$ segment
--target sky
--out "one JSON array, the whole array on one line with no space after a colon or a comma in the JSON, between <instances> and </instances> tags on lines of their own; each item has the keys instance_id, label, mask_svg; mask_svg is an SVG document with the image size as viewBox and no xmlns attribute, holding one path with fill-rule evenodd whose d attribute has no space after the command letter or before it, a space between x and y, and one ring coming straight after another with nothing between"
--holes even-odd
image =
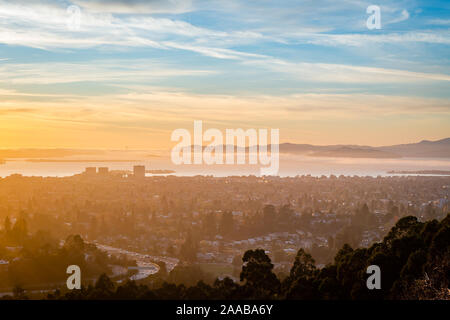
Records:
<instances>
[{"instance_id":1,"label":"sky","mask_svg":"<svg viewBox=\"0 0 450 320\"><path fill-rule=\"evenodd\" d=\"M206 128L279 128L281 142L321 144L387 145L450 138L450 1L411 1L307 0L303 1L173 0L74 0L70 1L0 0L0 148L74 148L155 149L169 147L171 132L179 127L193 131L193 120L201 120ZM366 10L371 4L380 6L381 29L368 29L366 22L370 15Z\"/></svg>"}]
</instances>

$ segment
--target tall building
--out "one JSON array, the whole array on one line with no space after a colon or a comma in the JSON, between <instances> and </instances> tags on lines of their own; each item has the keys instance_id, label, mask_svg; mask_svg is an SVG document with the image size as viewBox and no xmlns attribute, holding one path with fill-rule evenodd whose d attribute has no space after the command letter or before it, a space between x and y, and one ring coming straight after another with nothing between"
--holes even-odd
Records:
<instances>
[{"instance_id":1,"label":"tall building","mask_svg":"<svg viewBox=\"0 0 450 320\"><path fill-rule=\"evenodd\" d=\"M108 167L99 167L98 169L98 173L103 175L107 175L109 172L109 171Z\"/></svg>"},{"instance_id":2,"label":"tall building","mask_svg":"<svg viewBox=\"0 0 450 320\"><path fill-rule=\"evenodd\" d=\"M137 178L144 178L145 176L145 166L143 165L135 165L133 169L134 177Z\"/></svg>"},{"instance_id":3,"label":"tall building","mask_svg":"<svg viewBox=\"0 0 450 320\"><path fill-rule=\"evenodd\" d=\"M97 172L97 168L95 167L86 167L85 170L85 174L88 176L95 176Z\"/></svg>"}]
</instances>

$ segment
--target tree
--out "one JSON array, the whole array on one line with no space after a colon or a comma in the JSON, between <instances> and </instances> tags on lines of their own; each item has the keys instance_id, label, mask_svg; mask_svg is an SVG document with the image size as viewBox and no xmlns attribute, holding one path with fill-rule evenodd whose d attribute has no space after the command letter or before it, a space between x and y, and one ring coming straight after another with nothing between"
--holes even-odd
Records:
<instances>
[{"instance_id":1,"label":"tree","mask_svg":"<svg viewBox=\"0 0 450 320\"><path fill-rule=\"evenodd\" d=\"M28 234L28 230L27 225L25 218L19 218L15 223L13 227L12 226L11 234L12 238L18 243L22 245L25 240Z\"/></svg>"},{"instance_id":2,"label":"tree","mask_svg":"<svg viewBox=\"0 0 450 320\"><path fill-rule=\"evenodd\" d=\"M245 285L258 292L257 295L266 296L270 296L278 291L280 283L273 270L273 265L263 249L258 249L254 250L250 250L246 251L242 259L244 264L240 276L240 281L245 281Z\"/></svg>"},{"instance_id":3,"label":"tree","mask_svg":"<svg viewBox=\"0 0 450 320\"><path fill-rule=\"evenodd\" d=\"M118 287L114 295L115 297L116 298L125 300L130 299L134 299L139 298L141 294L140 289L137 285L135 281L127 280L127 282L123 285Z\"/></svg>"},{"instance_id":4,"label":"tree","mask_svg":"<svg viewBox=\"0 0 450 320\"><path fill-rule=\"evenodd\" d=\"M361 227L365 229L368 228L373 225L376 224L376 216L372 213L370 212L368 207L366 203L364 203L364 204L361 208L357 210L352 220L354 226L355 225Z\"/></svg>"},{"instance_id":5,"label":"tree","mask_svg":"<svg viewBox=\"0 0 450 320\"><path fill-rule=\"evenodd\" d=\"M412 216L404 217L397 221L396 225L393 227L383 241L385 243L390 247L395 240L403 237L408 234L418 233L418 231L423 225L418 221L416 217Z\"/></svg>"},{"instance_id":6,"label":"tree","mask_svg":"<svg viewBox=\"0 0 450 320\"><path fill-rule=\"evenodd\" d=\"M181 258L189 262L194 262L197 258L197 253L198 249L197 244L193 238L190 232L189 232L187 237L180 249L180 254Z\"/></svg>"},{"instance_id":7,"label":"tree","mask_svg":"<svg viewBox=\"0 0 450 320\"><path fill-rule=\"evenodd\" d=\"M283 284L284 289L287 291L286 296L291 299L314 299L318 297L318 292L314 279L316 272L315 262L311 255L304 251L304 249L300 249L297 254L295 258L293 266L291 269L289 277L286 278Z\"/></svg>"},{"instance_id":8,"label":"tree","mask_svg":"<svg viewBox=\"0 0 450 320\"><path fill-rule=\"evenodd\" d=\"M111 297L114 292L115 285L107 275L103 273L104 274L101 274L96 283L93 291L90 297L92 299L107 299Z\"/></svg>"},{"instance_id":9,"label":"tree","mask_svg":"<svg viewBox=\"0 0 450 320\"><path fill-rule=\"evenodd\" d=\"M64 243L64 247L69 251L75 251L73 250L79 251L83 251L85 246L85 245L84 241L80 235L69 235L66 239Z\"/></svg>"},{"instance_id":10,"label":"tree","mask_svg":"<svg viewBox=\"0 0 450 320\"><path fill-rule=\"evenodd\" d=\"M294 261L293 267L291 268L290 275L293 279L304 278L308 278L313 277L316 271L315 262L311 255L307 253L304 249L300 249L297 254Z\"/></svg>"},{"instance_id":11,"label":"tree","mask_svg":"<svg viewBox=\"0 0 450 320\"><path fill-rule=\"evenodd\" d=\"M214 283L214 288L216 292L216 298L221 299L239 299L240 297L236 295L237 291L239 290L240 286L231 279L227 277L222 280L216 279Z\"/></svg>"},{"instance_id":12,"label":"tree","mask_svg":"<svg viewBox=\"0 0 450 320\"><path fill-rule=\"evenodd\" d=\"M183 265L178 265L174 267L169 274L168 278L168 282L178 284L182 284L186 286L192 286L196 284L201 281L212 283L214 280L212 275L208 273L203 271L198 265L189 265L181 264Z\"/></svg>"},{"instance_id":13,"label":"tree","mask_svg":"<svg viewBox=\"0 0 450 320\"><path fill-rule=\"evenodd\" d=\"M338 247L345 246L343 245L348 244L355 248L358 247L361 241L362 237L362 231L361 227L353 225L346 225L336 236L335 241L335 245Z\"/></svg>"}]
</instances>

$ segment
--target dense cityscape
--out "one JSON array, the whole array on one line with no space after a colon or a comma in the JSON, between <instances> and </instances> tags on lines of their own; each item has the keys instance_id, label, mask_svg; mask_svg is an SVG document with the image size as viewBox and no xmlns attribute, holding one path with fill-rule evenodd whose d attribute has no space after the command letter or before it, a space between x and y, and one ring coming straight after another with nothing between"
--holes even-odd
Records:
<instances>
[{"instance_id":1,"label":"dense cityscape","mask_svg":"<svg viewBox=\"0 0 450 320\"><path fill-rule=\"evenodd\" d=\"M450 177L438 176L349 177L341 176L258 177L254 176L224 178L208 176L183 177L169 176L146 176L144 166L135 166L132 173L110 171L106 168L86 168L85 172L74 176L61 178L12 175L0 180L0 218L2 222L0 234L0 288L4 288L5 295L14 288L56 288L65 278L64 262L73 258L86 268L85 274L90 281L104 272L120 283L128 278L146 283L154 281L155 274L168 274L174 282L182 281L194 286L198 280L210 281L227 278L239 284L243 256L247 251L261 248L273 263L273 271L281 279L287 278L300 248L311 254L316 268L320 269L333 262L334 257L345 244L355 248L367 248L382 240L402 217L415 216L419 221L442 220L447 215ZM59 269L50 273L44 268L33 277L29 269L51 253L55 262L60 260ZM132 270L136 264L149 267L148 273ZM181 270L195 270L195 277L182 276ZM70 257L76 246L81 257Z\"/></svg>"}]
</instances>

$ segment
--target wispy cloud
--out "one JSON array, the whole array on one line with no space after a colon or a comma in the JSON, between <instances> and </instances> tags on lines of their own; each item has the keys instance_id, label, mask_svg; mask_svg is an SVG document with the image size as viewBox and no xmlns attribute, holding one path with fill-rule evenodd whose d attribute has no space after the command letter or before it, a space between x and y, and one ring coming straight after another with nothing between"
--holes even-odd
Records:
<instances>
[{"instance_id":1,"label":"wispy cloud","mask_svg":"<svg viewBox=\"0 0 450 320\"><path fill-rule=\"evenodd\" d=\"M176 18L157 17L141 14L161 10L171 12L179 12L175 9L196 6L189 1L182 0L164 1L160 0L146 1L89 1L79 0L74 2L82 6L80 30L71 32L67 26L69 15L65 6L47 2L42 4L35 2L29 4L0 1L0 43L27 46L49 50L61 48L75 49L80 48L92 48L106 46L121 48L148 47L164 50L181 49L220 59L233 59L240 60L244 57L253 57L266 54L237 50L232 47L260 43L281 43L294 45L300 43L329 46L349 46L362 47L367 45L413 43L426 43L448 45L450 41L449 30L432 31L416 30L401 33L385 31L381 34L369 34L363 27L356 32L325 32L333 30L335 26L325 25L316 18L316 24L304 25L295 27L287 23L290 12L289 6L280 13L280 8L262 7L257 9L263 14L263 18L271 18L270 13L279 19L284 19L285 29L273 28L266 22L264 26L259 23L251 28L232 30L215 29L198 26ZM322 21L335 21L336 17L326 17L335 10L339 14L338 8L330 3L328 6L305 4L296 19L301 21L304 14L316 10L325 15ZM403 9L399 17L394 15L386 24L392 24L409 19L409 10ZM346 1L343 6L353 10L364 6L364 2L356 1ZM231 1L227 8L244 9L249 5ZM397 14L398 10L384 6L382 10L391 11ZM115 12L135 13L130 15L114 15ZM249 14L241 10L240 14L245 18ZM343 26L349 24L341 22Z\"/></svg>"},{"instance_id":2,"label":"wispy cloud","mask_svg":"<svg viewBox=\"0 0 450 320\"><path fill-rule=\"evenodd\" d=\"M410 17L410 15L408 11L404 9L401 12L400 16L392 19L386 23L384 24L392 24L408 20Z\"/></svg>"},{"instance_id":3,"label":"wispy cloud","mask_svg":"<svg viewBox=\"0 0 450 320\"><path fill-rule=\"evenodd\" d=\"M441 31L426 31L416 32L394 33L377 34L375 35L358 33L348 34L309 34L299 35L298 39L304 42L313 44L331 46L338 46L342 45L360 47L372 45L383 44L421 43L440 44L446 45L450 44L450 30L443 30Z\"/></svg>"},{"instance_id":4,"label":"wispy cloud","mask_svg":"<svg viewBox=\"0 0 450 320\"><path fill-rule=\"evenodd\" d=\"M444 74L417 72L413 72L404 70L370 67L351 65L316 63L306 63L302 62L296 63L286 61L278 59L263 59L243 62L243 63L270 69L278 72L291 74L300 78L306 79L312 82L327 82L350 83L379 83L400 82L423 81L450 81L450 75Z\"/></svg>"},{"instance_id":5,"label":"wispy cloud","mask_svg":"<svg viewBox=\"0 0 450 320\"><path fill-rule=\"evenodd\" d=\"M81 82L112 83L142 82L169 77L192 76L207 76L218 72L214 70L200 69L177 68L163 65L161 62L148 60L110 60L94 61L87 63L53 62L36 64L26 63L13 63L0 65L0 82L6 82L14 84L47 84Z\"/></svg>"},{"instance_id":6,"label":"wispy cloud","mask_svg":"<svg viewBox=\"0 0 450 320\"><path fill-rule=\"evenodd\" d=\"M191 51L199 53L203 55L220 59L229 59L242 60L248 58L265 58L269 56L257 54L227 49L221 48L207 47L195 45L186 44L173 42L164 42L165 45L172 48Z\"/></svg>"},{"instance_id":7,"label":"wispy cloud","mask_svg":"<svg viewBox=\"0 0 450 320\"><path fill-rule=\"evenodd\" d=\"M436 25L440 25L445 26L450 25L450 19L432 19L428 22L431 24Z\"/></svg>"},{"instance_id":8,"label":"wispy cloud","mask_svg":"<svg viewBox=\"0 0 450 320\"><path fill-rule=\"evenodd\" d=\"M299 138L299 131L309 130L313 136L339 136L334 127L346 123L364 123L368 119L372 119L365 126L374 130L399 117L406 119L416 118L427 124L433 117L444 120L450 117L450 105L448 99L424 98L400 96L361 94L331 94L327 93L305 94L294 94L281 96L260 94L243 96L211 94L196 94L180 91L168 91L161 88L140 88L139 92L115 93L99 96L61 96L62 101L58 99L32 100L19 94L8 99L0 99L0 113L3 118L1 136L7 135L19 128L29 135L23 137L23 143L29 143L31 135L48 143L63 145L79 145L81 140L86 148L86 138L92 146L104 146L117 145L118 141L132 141L140 146L168 146L171 130L182 127L189 128L193 120L202 119L206 125L218 128L241 127L283 127L283 133ZM329 128L322 123L331 123Z\"/></svg>"},{"instance_id":9,"label":"wispy cloud","mask_svg":"<svg viewBox=\"0 0 450 320\"><path fill-rule=\"evenodd\" d=\"M118 13L135 13L139 14L144 13L178 13L189 12L192 8L192 0L74 0L75 3L83 7L94 11Z\"/></svg>"},{"instance_id":10,"label":"wispy cloud","mask_svg":"<svg viewBox=\"0 0 450 320\"><path fill-rule=\"evenodd\" d=\"M66 11L66 7L58 7L46 5L33 4L29 5L0 2L0 24L2 28L0 35L0 43L28 46L47 49L58 48L86 48L107 45L137 47L152 47L162 49L167 49L161 42L169 40L174 36L180 37L179 40L195 38L197 43L217 42L230 45L245 41L263 38L262 34L250 31L225 32L198 27L184 21L165 18L156 18L148 16L116 16L103 12L82 11L80 17L80 29L72 32L67 26L70 14ZM146 3L139 1L140 6ZM126 2L116 1L123 4Z\"/></svg>"},{"instance_id":11,"label":"wispy cloud","mask_svg":"<svg viewBox=\"0 0 450 320\"><path fill-rule=\"evenodd\" d=\"M36 109L26 108L0 108L0 115L4 115L21 113L32 113L37 111Z\"/></svg>"}]
</instances>

